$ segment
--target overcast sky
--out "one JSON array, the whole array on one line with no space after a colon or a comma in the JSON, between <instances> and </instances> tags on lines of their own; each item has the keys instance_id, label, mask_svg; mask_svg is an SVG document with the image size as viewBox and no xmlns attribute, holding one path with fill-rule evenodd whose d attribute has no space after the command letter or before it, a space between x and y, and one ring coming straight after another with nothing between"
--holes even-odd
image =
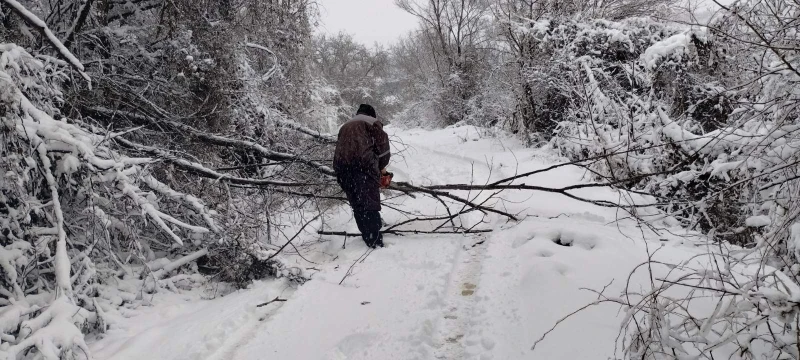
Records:
<instances>
[{"instance_id":1,"label":"overcast sky","mask_svg":"<svg viewBox=\"0 0 800 360\"><path fill-rule=\"evenodd\" d=\"M343 31L354 35L355 40L370 46L377 42L388 45L401 36L412 30L416 27L416 18L395 6L393 0L321 0L321 22L317 31L334 34Z\"/></svg>"}]
</instances>

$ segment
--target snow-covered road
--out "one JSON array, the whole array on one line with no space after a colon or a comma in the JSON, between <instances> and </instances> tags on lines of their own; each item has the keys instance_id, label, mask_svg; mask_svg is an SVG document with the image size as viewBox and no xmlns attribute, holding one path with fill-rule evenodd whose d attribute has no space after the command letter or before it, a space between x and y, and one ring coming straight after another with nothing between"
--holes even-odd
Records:
<instances>
[{"instance_id":1,"label":"snow-covered road","mask_svg":"<svg viewBox=\"0 0 800 360\"><path fill-rule=\"evenodd\" d=\"M619 308L610 304L593 307L567 320L533 351L530 346L560 318L598 298L596 294L581 288L597 289L616 296L626 284L629 272L657 247L660 260L679 261L698 253L686 240L657 237L626 221L614 222L618 214L612 209L602 208L548 193L508 192L503 209L519 215L521 222L509 222L496 215L478 227L495 229L490 233L467 236L433 235L387 236L388 247L370 252L359 239L348 239L347 247L342 250L342 238L332 237L321 243L312 235L306 240L313 265L298 259L298 265L314 269L313 279L295 291L282 281L262 281L249 288L217 299L197 301L192 294L159 295L153 306L141 310L91 347L98 359L503 359L606 359L614 356L620 318ZM396 144L392 167L397 179L421 185L452 183L483 183L554 164L546 152L527 149L512 139L481 137L475 128L463 127L431 131L392 131L405 145ZM582 171L573 167L564 167L526 179L525 183L558 187L581 182ZM405 197L391 200L404 208L430 215L440 204L430 199ZM356 231L348 209L343 209L325 221L325 229ZM587 197L617 201L618 195L607 189L585 189L579 193ZM390 224L406 219L401 213L386 208L383 219ZM647 283L646 273L633 275L633 286ZM278 296L289 300L255 307ZM476 213L463 222L479 222L482 216Z\"/></svg>"}]
</instances>

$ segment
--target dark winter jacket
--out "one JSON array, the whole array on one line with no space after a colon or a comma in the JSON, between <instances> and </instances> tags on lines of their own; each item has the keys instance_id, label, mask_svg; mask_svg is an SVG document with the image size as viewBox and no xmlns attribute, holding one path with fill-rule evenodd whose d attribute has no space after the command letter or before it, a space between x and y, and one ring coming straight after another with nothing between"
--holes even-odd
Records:
<instances>
[{"instance_id":1,"label":"dark winter jacket","mask_svg":"<svg viewBox=\"0 0 800 360\"><path fill-rule=\"evenodd\" d=\"M375 118L360 113L340 127L334 158L334 169L336 173L338 182L344 191L351 206L357 211L380 211L380 170L388 165L390 157L390 150L388 136L382 129L382 123Z\"/></svg>"},{"instance_id":2,"label":"dark winter jacket","mask_svg":"<svg viewBox=\"0 0 800 360\"><path fill-rule=\"evenodd\" d=\"M359 168L365 171L374 171L376 177L379 177L380 170L388 165L390 158L390 148L388 136L384 130L381 122L375 118L360 113L340 127L334 157L334 168Z\"/></svg>"}]
</instances>

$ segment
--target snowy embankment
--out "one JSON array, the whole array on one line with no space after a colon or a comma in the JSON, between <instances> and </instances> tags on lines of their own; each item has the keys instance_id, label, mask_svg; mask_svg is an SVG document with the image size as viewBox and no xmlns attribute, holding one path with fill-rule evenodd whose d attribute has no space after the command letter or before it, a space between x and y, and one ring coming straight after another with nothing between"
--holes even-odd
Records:
<instances>
[{"instance_id":1,"label":"snowy embankment","mask_svg":"<svg viewBox=\"0 0 800 360\"><path fill-rule=\"evenodd\" d=\"M613 356L622 315L618 305L596 305L566 320L532 351L531 347L557 320L598 298L597 294L583 288L602 290L609 296L618 296L626 285L636 290L650 286L646 268L629 278L629 273L658 247L656 259L676 263L702 252L685 238L657 236L628 220L614 221L625 214L547 192L505 192L503 209L519 216L520 222L510 222L494 214L476 228L495 229L490 233L471 235L432 235L386 236L387 247L370 253L360 239L349 238L344 250L342 237L324 237L321 243L313 228L297 245L304 257L296 257L297 265L313 273L312 280L295 290L284 281L259 281L250 288L210 300L200 300L214 289L180 294L155 294L152 307L139 308L91 346L97 359L448 359L606 359ZM525 148L512 139L483 137L472 126L430 131L393 131L397 154L390 166L397 180L422 185L472 182L479 184L552 165L555 161L545 152ZM529 185L560 187L583 182L580 168L562 167L524 180ZM316 229L357 231L348 209L343 208L316 225ZM398 197L387 203L428 214L444 211L431 199ZM606 188L588 188L575 193L589 198L618 201L620 195ZM386 208L382 212L387 225L404 220L408 215ZM473 219L461 219L466 223L482 220L476 212ZM286 299L259 306L275 298Z\"/></svg>"}]
</instances>

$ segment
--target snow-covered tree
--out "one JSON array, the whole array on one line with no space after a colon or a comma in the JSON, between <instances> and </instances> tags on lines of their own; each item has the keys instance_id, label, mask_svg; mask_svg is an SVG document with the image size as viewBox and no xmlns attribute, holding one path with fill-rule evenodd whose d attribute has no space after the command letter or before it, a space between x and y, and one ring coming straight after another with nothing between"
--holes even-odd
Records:
<instances>
[{"instance_id":1,"label":"snow-covered tree","mask_svg":"<svg viewBox=\"0 0 800 360\"><path fill-rule=\"evenodd\" d=\"M329 98L315 88L307 60L314 9L312 2L255 1L242 3L134 1L124 2L64 1L50 3L4 0L0 5L0 72L0 270L0 357L43 359L91 358L82 334L114 328L120 307L133 307L148 302L146 294L161 290L180 291L206 282L205 274L243 286L251 279L272 275L304 281L304 273L283 264L278 247L269 244L283 236L275 231L286 214L329 207L316 197L334 191L331 169L323 162L334 140L323 132L331 127L324 114Z\"/></svg>"},{"instance_id":2,"label":"snow-covered tree","mask_svg":"<svg viewBox=\"0 0 800 360\"><path fill-rule=\"evenodd\" d=\"M654 288L645 294L628 293L627 300L609 299L627 306L629 314L624 323L629 335L624 345L629 358L711 358L733 354L739 358L799 358L796 345L798 309L792 300L798 286L797 228L799 208L797 202L798 97L798 38L792 22L797 17L797 4L779 0L763 2L739 2L726 9L726 15L705 26L668 25L647 19L628 19L616 22L563 17L541 19L524 28L532 33L538 47L552 56L560 74L545 76L538 89L555 89L566 100L555 107L561 110L550 145L587 168L593 177L623 188L651 195L663 213L656 218L705 233L715 245L706 256L713 260L711 269L691 261L678 265L665 277L654 277ZM634 213L646 221L652 217Z\"/></svg>"}]
</instances>

